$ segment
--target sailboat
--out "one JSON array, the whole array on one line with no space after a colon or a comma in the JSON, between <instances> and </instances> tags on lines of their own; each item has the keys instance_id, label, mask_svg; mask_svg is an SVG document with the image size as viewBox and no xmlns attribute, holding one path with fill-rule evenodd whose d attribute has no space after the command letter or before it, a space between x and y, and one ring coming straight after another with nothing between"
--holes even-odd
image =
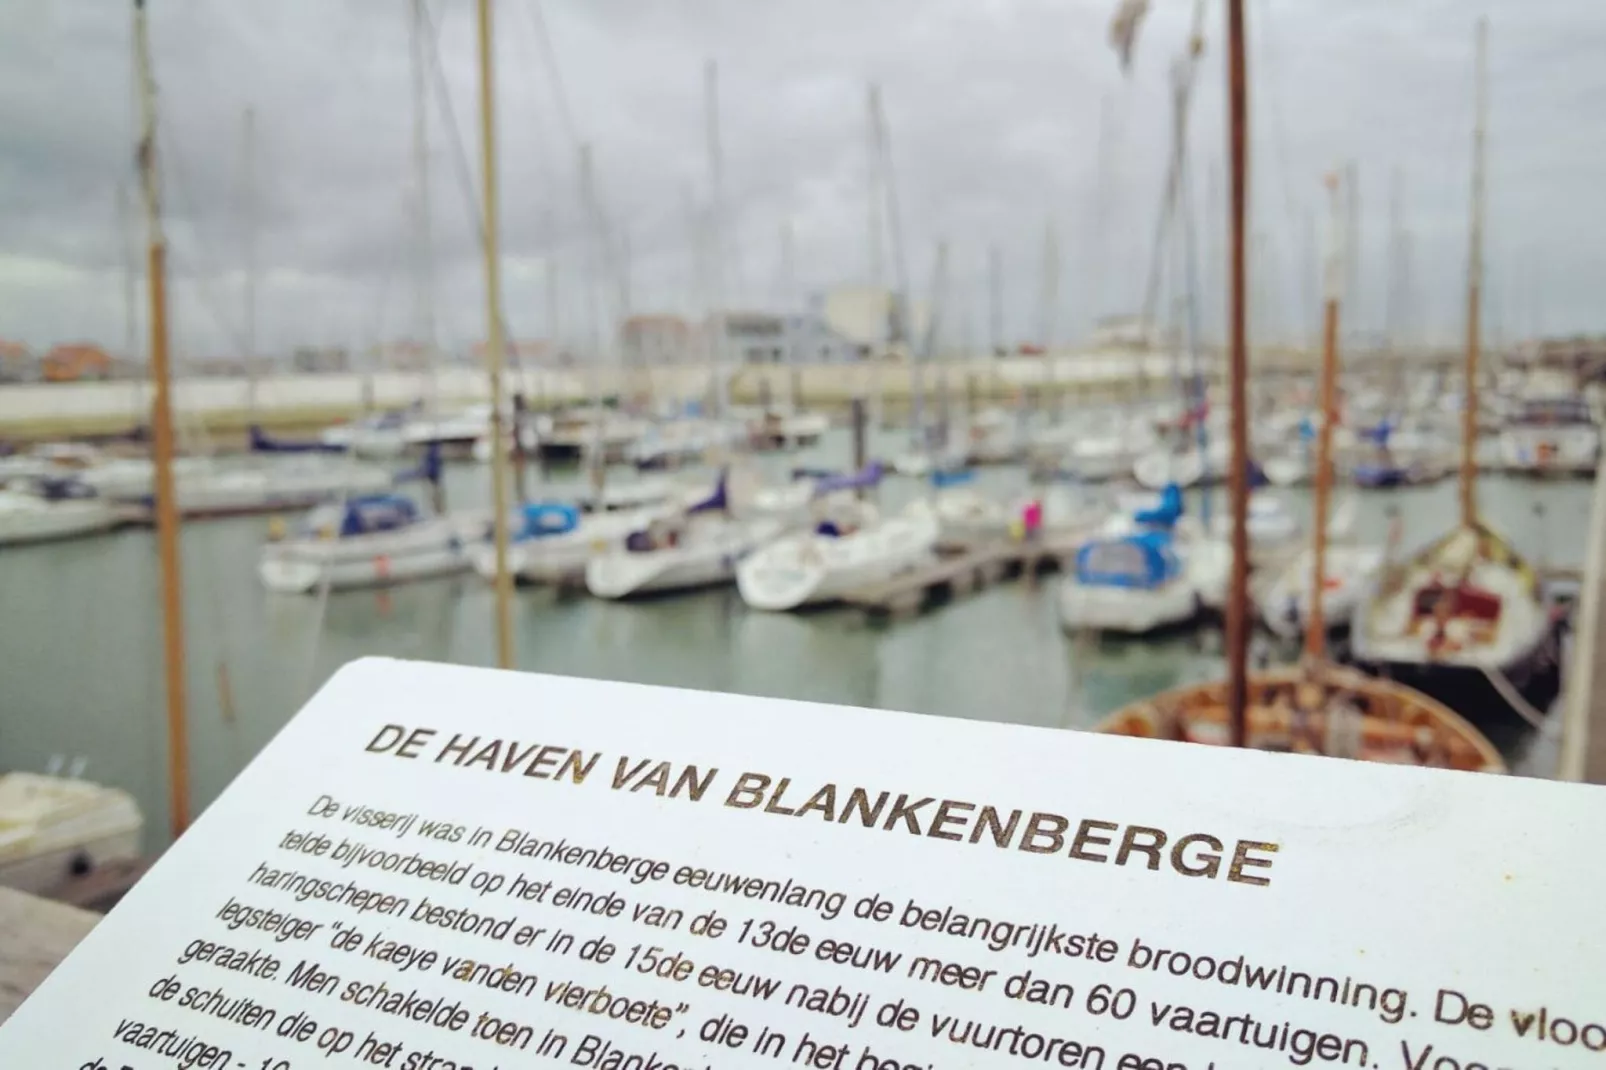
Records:
<instances>
[{"instance_id":1,"label":"sailboat","mask_svg":"<svg viewBox=\"0 0 1606 1070\"><path fill-rule=\"evenodd\" d=\"M489 526L484 516L444 514L406 494L390 492L354 496L313 509L293 533L271 532L259 555L258 576L266 589L281 593L305 593L387 585L462 572L471 567L471 546L486 541ZM441 475L438 448L431 446L418 470L395 477L398 483L419 479L437 486Z\"/></svg>"},{"instance_id":2,"label":"sailboat","mask_svg":"<svg viewBox=\"0 0 1606 1070\"><path fill-rule=\"evenodd\" d=\"M175 838L189 825L189 801L183 629L178 540L180 524L172 475L174 443L166 314L166 243L162 226L157 168L156 103L144 0L134 0L134 61L141 112L141 128L137 154L147 225L151 352L153 453L155 458L156 539L161 571L164 674L169 756L170 820ZM75 769L64 776L16 773L0 776L0 884L45 894L106 864L138 858L145 817L127 792L84 780Z\"/></svg>"},{"instance_id":3,"label":"sailboat","mask_svg":"<svg viewBox=\"0 0 1606 1070\"><path fill-rule=\"evenodd\" d=\"M589 558L598 553L624 549L624 540L633 532L656 519L670 516L684 505L685 490L666 480L640 480L625 484L606 486L600 499L581 494L572 499L548 498L525 502L515 512L506 566L517 582L528 584L558 584L582 574ZM494 546L487 544L473 548L473 568L483 579L495 581L497 565Z\"/></svg>"},{"instance_id":4,"label":"sailboat","mask_svg":"<svg viewBox=\"0 0 1606 1070\"><path fill-rule=\"evenodd\" d=\"M784 521L764 516L741 518L730 509L727 474L722 474L711 496L671 515L653 519L626 535L622 548L606 549L588 558L585 571L586 588L592 595L606 599L620 599L649 594L689 590L734 582L738 562L785 532Z\"/></svg>"},{"instance_id":5,"label":"sailboat","mask_svg":"<svg viewBox=\"0 0 1606 1070\"><path fill-rule=\"evenodd\" d=\"M88 486L78 480L35 476L30 478L10 480L0 485L0 546L58 540L106 531L120 523L121 519L114 506Z\"/></svg>"},{"instance_id":6,"label":"sailboat","mask_svg":"<svg viewBox=\"0 0 1606 1070\"><path fill-rule=\"evenodd\" d=\"M1496 749L1462 717L1435 699L1392 682L1375 679L1333 664L1325 656L1326 629L1323 617L1326 571L1327 511L1332 475L1332 444L1335 416L1339 257L1329 255L1315 499L1315 521L1305 655L1301 665L1251 674L1247 670L1249 520L1246 326L1244 231L1247 196L1247 108L1243 0L1228 0L1229 113L1232 124L1232 213L1229 381L1231 398L1233 567L1228 599L1227 680L1174 689L1114 711L1096 729L1109 734L1501 773L1505 765ZM1336 181L1329 180L1337 217Z\"/></svg>"},{"instance_id":7,"label":"sailboat","mask_svg":"<svg viewBox=\"0 0 1606 1070\"><path fill-rule=\"evenodd\" d=\"M1484 729L1504 737L1538 725L1559 694L1561 685L1561 619L1543 602L1536 570L1478 516L1475 494L1483 238L1486 23L1480 21L1477 33L1477 80L1467 305L1467 337L1460 476L1460 517L1458 525L1387 576L1359 611L1353 634L1353 656L1359 667L1412 685L1456 709Z\"/></svg>"},{"instance_id":8,"label":"sailboat","mask_svg":"<svg viewBox=\"0 0 1606 1070\"><path fill-rule=\"evenodd\" d=\"M1112 517L1101 532L1087 540L1077 552L1072 570L1061 582L1058 594L1060 624L1068 632L1091 631L1140 635L1195 623L1207 609L1220 608L1225 597L1229 559L1225 543L1205 536L1194 518L1185 516L1182 492L1175 485L1165 488L1157 504Z\"/></svg>"},{"instance_id":9,"label":"sailboat","mask_svg":"<svg viewBox=\"0 0 1606 1070\"><path fill-rule=\"evenodd\" d=\"M881 466L873 466L861 474L819 481L814 487L813 523L807 531L784 536L743 559L736 568L736 582L744 603L758 610L787 611L836 601L851 591L886 580L935 559L939 528L931 512L912 509L883 519L873 505L860 500L852 493L881 479Z\"/></svg>"}]
</instances>

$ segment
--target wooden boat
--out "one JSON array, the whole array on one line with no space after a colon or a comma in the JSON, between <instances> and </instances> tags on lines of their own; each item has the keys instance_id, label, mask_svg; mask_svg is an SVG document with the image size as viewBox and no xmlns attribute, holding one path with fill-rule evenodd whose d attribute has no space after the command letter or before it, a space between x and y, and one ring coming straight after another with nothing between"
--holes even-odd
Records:
<instances>
[{"instance_id":1,"label":"wooden boat","mask_svg":"<svg viewBox=\"0 0 1606 1070\"><path fill-rule=\"evenodd\" d=\"M1496 748L1466 720L1441 703L1409 688L1322 661L1250 674L1248 678L1246 746L1256 749L1503 774L1507 767ZM1174 689L1117 710L1100 722L1095 730L1108 734L1222 745L1229 743L1226 683L1220 680Z\"/></svg>"}]
</instances>

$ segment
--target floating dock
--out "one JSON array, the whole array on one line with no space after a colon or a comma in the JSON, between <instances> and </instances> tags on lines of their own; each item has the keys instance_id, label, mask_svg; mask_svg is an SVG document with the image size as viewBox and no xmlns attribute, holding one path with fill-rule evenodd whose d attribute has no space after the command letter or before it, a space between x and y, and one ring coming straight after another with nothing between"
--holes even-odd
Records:
<instances>
[{"instance_id":1,"label":"floating dock","mask_svg":"<svg viewBox=\"0 0 1606 1070\"><path fill-rule=\"evenodd\" d=\"M1001 540L941 548L937 561L847 594L841 602L876 619L913 615L947 603L1000 581L1064 569L1088 536L1088 532L1081 531L1062 534L1052 534L1037 540Z\"/></svg>"}]
</instances>

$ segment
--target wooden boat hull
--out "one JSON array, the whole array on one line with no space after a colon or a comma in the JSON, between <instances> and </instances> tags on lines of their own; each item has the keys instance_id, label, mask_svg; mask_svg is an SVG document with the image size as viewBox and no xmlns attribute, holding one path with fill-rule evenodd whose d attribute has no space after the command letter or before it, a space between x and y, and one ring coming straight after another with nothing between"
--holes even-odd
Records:
<instances>
[{"instance_id":1,"label":"wooden boat hull","mask_svg":"<svg viewBox=\"0 0 1606 1070\"><path fill-rule=\"evenodd\" d=\"M1479 666L1413 661L1377 661L1355 658L1353 664L1364 672L1392 680L1426 694L1451 708L1497 743L1510 744L1533 732L1534 728ZM1562 691L1561 627L1559 621L1543 632L1529 648L1500 667L1499 671L1529 707L1547 715Z\"/></svg>"},{"instance_id":2,"label":"wooden boat hull","mask_svg":"<svg viewBox=\"0 0 1606 1070\"><path fill-rule=\"evenodd\" d=\"M1248 681L1250 745L1259 749L1333 754L1324 717L1302 718L1292 710L1292 700L1302 687L1321 687L1329 695L1342 692L1360 712L1351 756L1369 760L1487 772L1506 772L1504 760L1491 742L1462 717L1437 700L1393 682L1367 677L1350 669L1325 665L1314 675L1297 666L1251 674ZM1226 743L1226 682L1216 681L1174 689L1119 709L1101 721L1095 730L1108 734L1220 744Z\"/></svg>"}]
</instances>

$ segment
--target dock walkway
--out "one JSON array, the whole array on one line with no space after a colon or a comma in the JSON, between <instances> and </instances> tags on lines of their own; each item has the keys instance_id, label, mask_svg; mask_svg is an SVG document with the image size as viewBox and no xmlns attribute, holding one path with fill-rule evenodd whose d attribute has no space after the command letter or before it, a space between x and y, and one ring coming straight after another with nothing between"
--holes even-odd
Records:
<instances>
[{"instance_id":1,"label":"dock walkway","mask_svg":"<svg viewBox=\"0 0 1606 1070\"><path fill-rule=\"evenodd\" d=\"M1086 532L1069 532L1034 541L1002 539L945 548L934 562L847 594L842 603L861 610L874 619L916 614L957 599L999 581L1064 569L1087 537Z\"/></svg>"}]
</instances>

